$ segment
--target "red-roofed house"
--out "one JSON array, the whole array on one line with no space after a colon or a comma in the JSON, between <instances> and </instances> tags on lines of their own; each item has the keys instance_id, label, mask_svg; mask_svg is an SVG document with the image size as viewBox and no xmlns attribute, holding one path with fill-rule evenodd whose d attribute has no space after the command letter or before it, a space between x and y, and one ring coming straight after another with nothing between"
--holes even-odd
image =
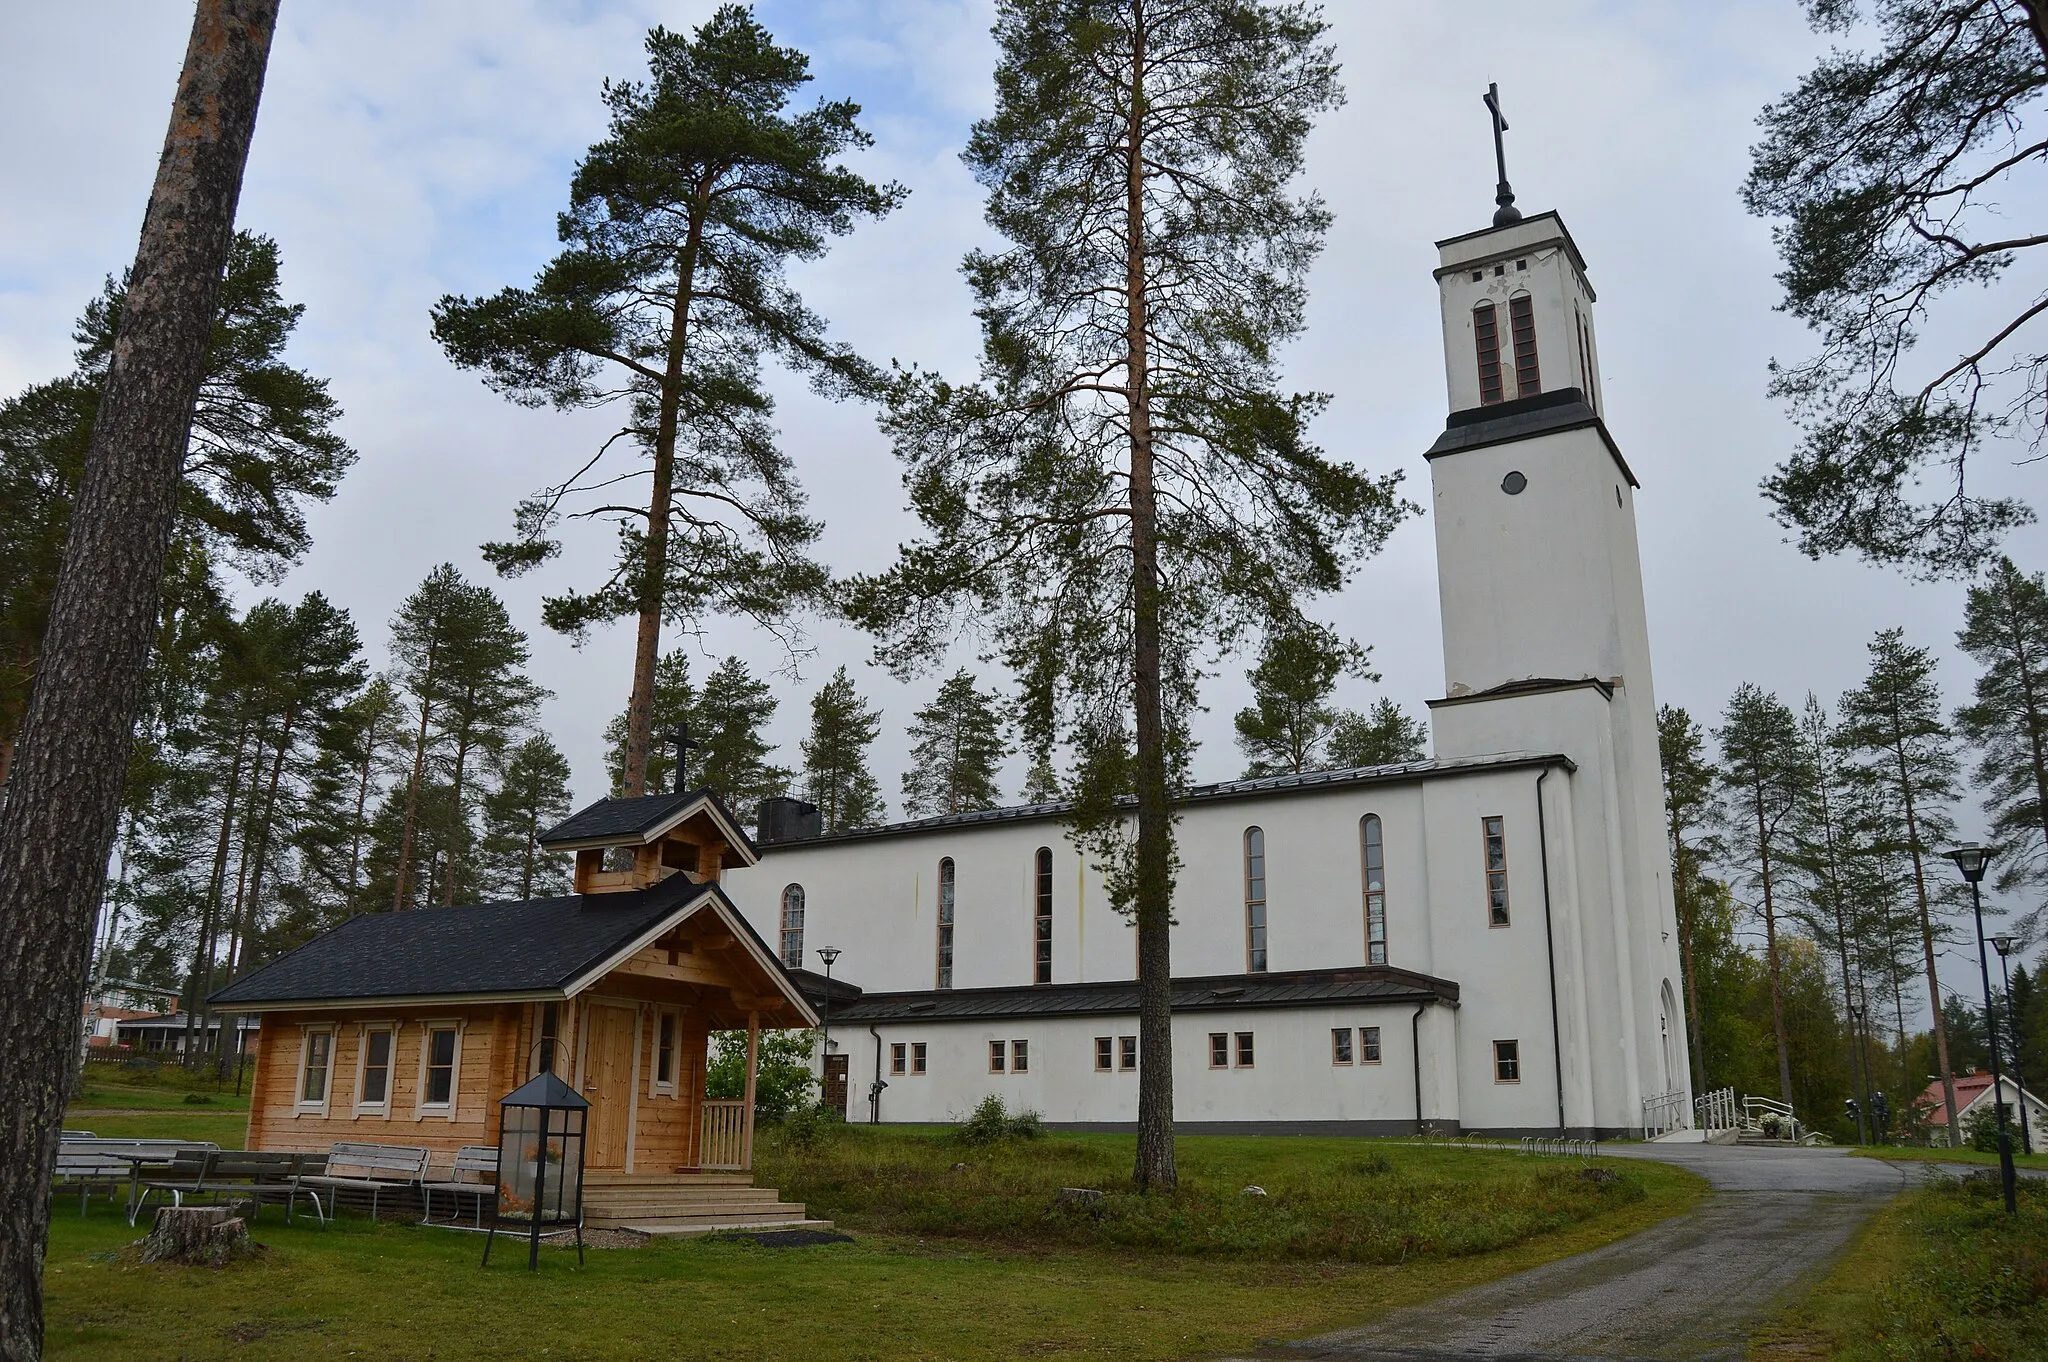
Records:
<instances>
[{"instance_id":1,"label":"red-roofed house","mask_svg":"<svg viewBox=\"0 0 2048 1362\"><path fill-rule=\"evenodd\" d=\"M2030 1148L2014 1152L2039 1152L2048 1142L2048 1106L2030 1092L2024 1092L2010 1075L2004 1075L2002 1083L2005 1100L2015 1120L2015 1142L2017 1146L2017 1103L2025 1096ZM1979 1110L1989 1113L1993 1107L1991 1075L1985 1071L1958 1075L1955 1080L1956 1098L1961 1108L1962 1120L1965 1126ZM1941 1084L1937 1077L1915 1101L1915 1105L1925 1110L1932 1140L1937 1144L1949 1142L1950 1121Z\"/></svg>"}]
</instances>

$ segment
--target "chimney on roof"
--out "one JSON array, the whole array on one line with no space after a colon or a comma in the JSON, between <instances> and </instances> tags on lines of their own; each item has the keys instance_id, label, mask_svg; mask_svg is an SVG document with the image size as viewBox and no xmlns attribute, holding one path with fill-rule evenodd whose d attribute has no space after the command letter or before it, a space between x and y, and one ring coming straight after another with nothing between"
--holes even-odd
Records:
<instances>
[{"instance_id":1,"label":"chimney on roof","mask_svg":"<svg viewBox=\"0 0 2048 1362\"><path fill-rule=\"evenodd\" d=\"M761 846L816 838L822 834L822 815L818 805L786 796L776 796L761 801L757 809L756 842Z\"/></svg>"}]
</instances>

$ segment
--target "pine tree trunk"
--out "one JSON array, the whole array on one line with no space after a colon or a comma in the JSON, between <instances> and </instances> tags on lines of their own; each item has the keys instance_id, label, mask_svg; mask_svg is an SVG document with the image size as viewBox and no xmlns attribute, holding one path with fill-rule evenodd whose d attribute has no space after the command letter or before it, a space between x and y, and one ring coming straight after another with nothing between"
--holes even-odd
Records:
<instances>
[{"instance_id":1,"label":"pine tree trunk","mask_svg":"<svg viewBox=\"0 0 2048 1362\"><path fill-rule=\"evenodd\" d=\"M1141 1191L1171 1190L1177 1186L1173 1125L1170 940L1171 818L1166 762L1162 685L1162 644L1149 379L1149 333L1144 206L1147 28L1144 0L1133 0L1131 12L1133 42L1126 133L1126 340L1130 459L1131 536L1133 560L1133 688L1136 750L1137 824L1135 911L1138 946L1140 1058L1137 1148L1134 1179Z\"/></svg>"},{"instance_id":2,"label":"pine tree trunk","mask_svg":"<svg viewBox=\"0 0 2048 1362\"><path fill-rule=\"evenodd\" d=\"M678 279L660 398L638 614L634 677L627 710L627 739L621 794L629 798L645 795L652 736L654 694L664 609L669 531L684 354L688 339L689 312L694 300L694 273L701 244L704 216L708 212L710 184L700 183L685 244L678 262Z\"/></svg>"},{"instance_id":3,"label":"pine tree trunk","mask_svg":"<svg viewBox=\"0 0 2048 1362\"><path fill-rule=\"evenodd\" d=\"M450 843L446 852L447 870L443 892L443 906L453 906L457 889L457 845L466 839L470 827L462 803L467 757L472 746L475 721L475 702L473 691L466 699L466 713L458 733L456 753L452 776L452 790L453 822L450 827Z\"/></svg>"},{"instance_id":4,"label":"pine tree trunk","mask_svg":"<svg viewBox=\"0 0 2048 1362\"><path fill-rule=\"evenodd\" d=\"M201 379L276 15L276 0L200 0L94 427L46 625L38 673L0 804L0 1027L9 1042L0 1070L0 1360L37 1362L43 1342L41 1275L48 1223L50 1179L78 1044L86 949L118 822L132 731L157 617L191 415Z\"/></svg>"},{"instance_id":5,"label":"pine tree trunk","mask_svg":"<svg viewBox=\"0 0 2048 1362\"><path fill-rule=\"evenodd\" d=\"M1903 749L1898 752L1908 836L1914 870L1914 881L1920 926L1927 986L1929 990L1937 1068L1942 1083L1952 1142L1959 1137L1957 1100L1947 1041L1931 919L1922 861L1916 811L1906 773Z\"/></svg>"},{"instance_id":6,"label":"pine tree trunk","mask_svg":"<svg viewBox=\"0 0 2048 1362\"><path fill-rule=\"evenodd\" d=\"M364 819L376 745L376 724L374 717L365 734L364 754L359 777L359 787L351 830L347 901L347 912L352 917L358 910L358 900L361 844L364 833Z\"/></svg>"},{"instance_id":7,"label":"pine tree trunk","mask_svg":"<svg viewBox=\"0 0 2048 1362\"><path fill-rule=\"evenodd\" d=\"M1767 943L1767 956L1777 1063L1781 1087L1781 1100L1790 1108L1794 1103L1782 999L1780 962L1776 933L1774 891L1767 826L1759 793L1756 809Z\"/></svg>"},{"instance_id":8,"label":"pine tree trunk","mask_svg":"<svg viewBox=\"0 0 2048 1362\"><path fill-rule=\"evenodd\" d=\"M1674 837L1674 845L1679 849L1673 858L1674 870L1683 870L1686 880L1683 893L1673 892L1677 908L1681 961L1689 1026L1689 1049L1695 1097L1707 1091L1700 1003L1695 967L1693 939L1697 906L1691 901L1696 879L1691 870L1685 867L1682 838Z\"/></svg>"},{"instance_id":9,"label":"pine tree trunk","mask_svg":"<svg viewBox=\"0 0 2048 1362\"><path fill-rule=\"evenodd\" d=\"M437 624L435 637L429 640L425 670L419 692L420 716L416 737L414 759L409 779L395 874L394 912L406 909L411 886L412 861L417 828L418 810L424 779L433 690L437 682L435 671L440 641Z\"/></svg>"},{"instance_id":10,"label":"pine tree trunk","mask_svg":"<svg viewBox=\"0 0 2048 1362\"><path fill-rule=\"evenodd\" d=\"M184 1055L188 1057L193 1053L195 1041L194 1023L198 1014L203 961L210 941L214 919L225 892L225 875L240 790L242 759L248 736L248 725L245 719L237 728L236 746L232 757L227 789L223 798L221 821L208 888L189 975L189 996L184 1029Z\"/></svg>"}]
</instances>

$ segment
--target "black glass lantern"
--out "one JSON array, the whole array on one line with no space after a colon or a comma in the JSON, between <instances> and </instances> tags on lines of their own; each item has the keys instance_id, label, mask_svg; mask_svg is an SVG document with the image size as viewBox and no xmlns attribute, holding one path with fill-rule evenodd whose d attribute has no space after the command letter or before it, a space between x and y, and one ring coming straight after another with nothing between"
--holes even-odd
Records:
<instances>
[{"instance_id":1,"label":"black glass lantern","mask_svg":"<svg viewBox=\"0 0 2048 1362\"><path fill-rule=\"evenodd\" d=\"M539 1244L544 1233L575 1232L580 1264L584 1260L581 1231L585 1140L589 1103L552 1072L543 1072L501 1100L501 1123L492 1221L482 1262L488 1265L491 1243L498 1228L524 1229L530 1238L529 1269L537 1269Z\"/></svg>"}]
</instances>

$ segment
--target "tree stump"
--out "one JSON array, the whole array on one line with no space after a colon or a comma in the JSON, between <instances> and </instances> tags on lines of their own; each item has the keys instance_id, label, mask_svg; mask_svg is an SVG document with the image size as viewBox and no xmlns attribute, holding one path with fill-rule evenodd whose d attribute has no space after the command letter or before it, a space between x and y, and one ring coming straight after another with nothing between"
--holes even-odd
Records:
<instances>
[{"instance_id":1,"label":"tree stump","mask_svg":"<svg viewBox=\"0 0 2048 1362\"><path fill-rule=\"evenodd\" d=\"M236 1259L253 1256L257 1250L248 1233L246 1222L220 1207L165 1207L158 1209L151 1233L142 1241L140 1258L143 1263L170 1263L219 1267Z\"/></svg>"}]
</instances>

